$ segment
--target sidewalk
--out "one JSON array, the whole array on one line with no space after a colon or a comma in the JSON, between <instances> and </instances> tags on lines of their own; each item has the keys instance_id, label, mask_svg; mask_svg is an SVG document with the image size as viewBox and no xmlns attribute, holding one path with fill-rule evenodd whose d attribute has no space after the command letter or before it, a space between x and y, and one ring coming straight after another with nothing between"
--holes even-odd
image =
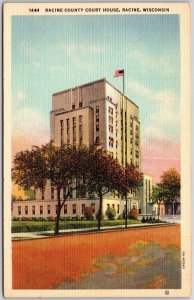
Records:
<instances>
[{"instance_id":1,"label":"sidewalk","mask_svg":"<svg viewBox=\"0 0 194 300\"><path fill-rule=\"evenodd\" d=\"M29 232L17 233L13 233L11 234L12 240L22 240L33 239L48 238L55 235L53 231L41 231L39 232ZM143 223L141 224L136 224L128 225L127 228L130 229L135 229L145 227L152 227L165 226L169 226L178 225L174 223L155 223L151 224L147 223ZM71 229L59 230L59 233L62 234L62 233L67 234L81 233L94 232L99 232L97 229L97 227L91 227L93 228L89 228ZM121 229L125 228L125 225L117 225L115 226L111 226L101 227L101 231L103 232L105 231L109 231L112 229Z\"/></svg>"}]
</instances>

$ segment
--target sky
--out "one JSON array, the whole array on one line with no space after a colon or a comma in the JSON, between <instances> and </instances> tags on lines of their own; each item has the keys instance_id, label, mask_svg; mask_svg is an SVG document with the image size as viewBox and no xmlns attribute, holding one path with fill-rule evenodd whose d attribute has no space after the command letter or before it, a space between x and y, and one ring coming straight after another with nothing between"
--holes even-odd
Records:
<instances>
[{"instance_id":1,"label":"sky","mask_svg":"<svg viewBox=\"0 0 194 300\"><path fill-rule=\"evenodd\" d=\"M40 145L49 141L50 137L49 113L51 109L52 94L59 91L106 77L107 80L120 90L122 90L122 78L113 78L114 71L118 69L125 69L125 94L139 106L140 112L142 147L142 171L154 176L154 182L158 182L162 173L173 166L180 171L180 40L179 15L111 15L97 16L16 16L12 17L12 87L12 154L35 145Z\"/></svg>"}]
</instances>

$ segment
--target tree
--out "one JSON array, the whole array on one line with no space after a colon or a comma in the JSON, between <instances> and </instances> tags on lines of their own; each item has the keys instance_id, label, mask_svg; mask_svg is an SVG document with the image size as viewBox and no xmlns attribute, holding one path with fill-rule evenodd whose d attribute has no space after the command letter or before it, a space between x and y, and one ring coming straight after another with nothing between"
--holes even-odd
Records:
<instances>
[{"instance_id":1,"label":"tree","mask_svg":"<svg viewBox=\"0 0 194 300\"><path fill-rule=\"evenodd\" d=\"M106 211L106 215L109 221L110 220L114 220L116 215L116 212L114 208L108 208Z\"/></svg>"},{"instance_id":2,"label":"tree","mask_svg":"<svg viewBox=\"0 0 194 300\"><path fill-rule=\"evenodd\" d=\"M161 181L159 185L165 190L166 203L173 205L173 214L174 212L174 206L175 204L177 208L178 203L180 203L180 187L181 189L180 180L180 175L178 171L174 168L171 168L163 173L161 176Z\"/></svg>"},{"instance_id":3,"label":"tree","mask_svg":"<svg viewBox=\"0 0 194 300\"><path fill-rule=\"evenodd\" d=\"M15 183L27 190L30 188L39 189L44 191L46 183L49 181L52 187L57 190L57 202L58 206L54 233L58 235L59 229L59 222L61 210L64 205L66 200L70 197L72 190L81 188L83 184L79 184L80 180L84 181L84 177L87 172L86 165L89 151L85 146L76 148L75 147L67 146L57 147L51 142L40 147L36 146L33 146L31 151L28 150L17 153L14 160L14 166L12 169L12 178ZM66 190L63 197L62 201L60 196L62 188ZM72 184L75 180L76 178L78 183L76 186L72 187ZM71 188L66 189L66 186L71 186Z\"/></svg>"},{"instance_id":4,"label":"tree","mask_svg":"<svg viewBox=\"0 0 194 300\"><path fill-rule=\"evenodd\" d=\"M84 216L86 219L87 220L93 220L94 219L93 212L93 211L92 207L85 207L84 210Z\"/></svg>"},{"instance_id":5,"label":"tree","mask_svg":"<svg viewBox=\"0 0 194 300\"><path fill-rule=\"evenodd\" d=\"M157 185L153 186L152 193L152 204L157 204L158 206L158 220L160 216L160 205L165 202L166 198L166 192L164 188L162 188L159 184L155 184Z\"/></svg>"},{"instance_id":6,"label":"tree","mask_svg":"<svg viewBox=\"0 0 194 300\"><path fill-rule=\"evenodd\" d=\"M132 208L129 213L128 218L131 219L137 219L138 213L138 212L137 208Z\"/></svg>"},{"instance_id":7,"label":"tree","mask_svg":"<svg viewBox=\"0 0 194 300\"><path fill-rule=\"evenodd\" d=\"M137 170L133 164L126 164L124 168L123 166L122 172L122 176L118 179L119 189L119 193L122 195L126 202L125 207L125 228L127 228L127 218L128 214L127 201L127 196L130 191L140 186L142 182L142 174Z\"/></svg>"},{"instance_id":8,"label":"tree","mask_svg":"<svg viewBox=\"0 0 194 300\"><path fill-rule=\"evenodd\" d=\"M99 207L97 221L98 219L98 229L99 231L101 226L102 212L103 196L109 192L113 192L118 189L118 180L122 175L122 168L118 162L118 161L111 157L109 155L105 150L95 148L90 154L90 158L88 162L88 168L89 172L87 178L88 183L87 188L88 193L96 193L99 198Z\"/></svg>"}]
</instances>

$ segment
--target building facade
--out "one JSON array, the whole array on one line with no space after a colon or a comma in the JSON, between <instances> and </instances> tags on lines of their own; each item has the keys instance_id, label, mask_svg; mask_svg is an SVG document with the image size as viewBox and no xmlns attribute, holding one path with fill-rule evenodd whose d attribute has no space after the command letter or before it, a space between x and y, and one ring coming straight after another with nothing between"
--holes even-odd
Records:
<instances>
[{"instance_id":1,"label":"building facade","mask_svg":"<svg viewBox=\"0 0 194 300\"><path fill-rule=\"evenodd\" d=\"M118 90L104 78L103 79L86 84L70 89L59 92L52 95L52 111L50 112L51 140L53 140L56 146L60 146L64 144L79 145L84 144L88 146L94 143L100 143L104 149L108 151L111 156L115 158L124 166L126 162L134 164L136 168L140 170L141 166L141 131L139 117L139 107L132 101ZM39 190L36 193L36 200L26 201L19 201L13 203L13 216L18 217L22 216L31 217L49 217L56 216L57 206L57 197L56 192L48 182L44 193ZM74 189L69 200L67 200L61 215L63 217L73 217L77 215L82 217L85 206L91 206L95 215L98 210L99 201L96 195L88 195L84 198L80 198ZM107 194L104 198L103 205L103 213L105 214L107 208L111 207L115 208L117 215L122 214L124 207L124 202L119 196ZM132 191L129 195L128 205L129 209L135 207L141 212L145 211L145 204L138 194Z\"/></svg>"}]
</instances>

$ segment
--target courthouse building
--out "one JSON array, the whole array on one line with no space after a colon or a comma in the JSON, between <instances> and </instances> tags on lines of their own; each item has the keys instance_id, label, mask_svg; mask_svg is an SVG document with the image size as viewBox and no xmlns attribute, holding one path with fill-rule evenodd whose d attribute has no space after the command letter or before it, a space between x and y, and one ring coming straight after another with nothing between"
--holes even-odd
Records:
<instances>
[{"instance_id":1,"label":"courthouse building","mask_svg":"<svg viewBox=\"0 0 194 300\"><path fill-rule=\"evenodd\" d=\"M84 144L88 146L94 143L100 143L104 149L106 149L112 157L117 158L120 163L124 165L126 162L134 164L137 169L141 170L141 130L139 116L139 107L130 99L122 93L104 78L103 79L92 82L56 93L52 95L52 110L50 113L51 138L57 146L64 144L79 145ZM48 182L44 192L40 191L36 191L36 200L20 201L15 201L13 205L13 216L18 217L22 216L29 217L55 217L57 209L57 195L55 191ZM78 216L83 217L84 208L90 206L92 207L94 215L98 211L99 201L97 195L87 195L82 199L76 191L72 191L71 199L67 200L64 207L61 212L61 217L73 217ZM103 203L103 213L105 214L107 208L112 207L116 209L117 216L123 213L124 207L124 202L119 196L107 194L104 198ZM128 208L137 208L139 212L146 213L145 205L145 193L136 193L132 191L129 195ZM63 190L60 198L63 199ZM152 185L152 180L150 186Z\"/></svg>"}]
</instances>

